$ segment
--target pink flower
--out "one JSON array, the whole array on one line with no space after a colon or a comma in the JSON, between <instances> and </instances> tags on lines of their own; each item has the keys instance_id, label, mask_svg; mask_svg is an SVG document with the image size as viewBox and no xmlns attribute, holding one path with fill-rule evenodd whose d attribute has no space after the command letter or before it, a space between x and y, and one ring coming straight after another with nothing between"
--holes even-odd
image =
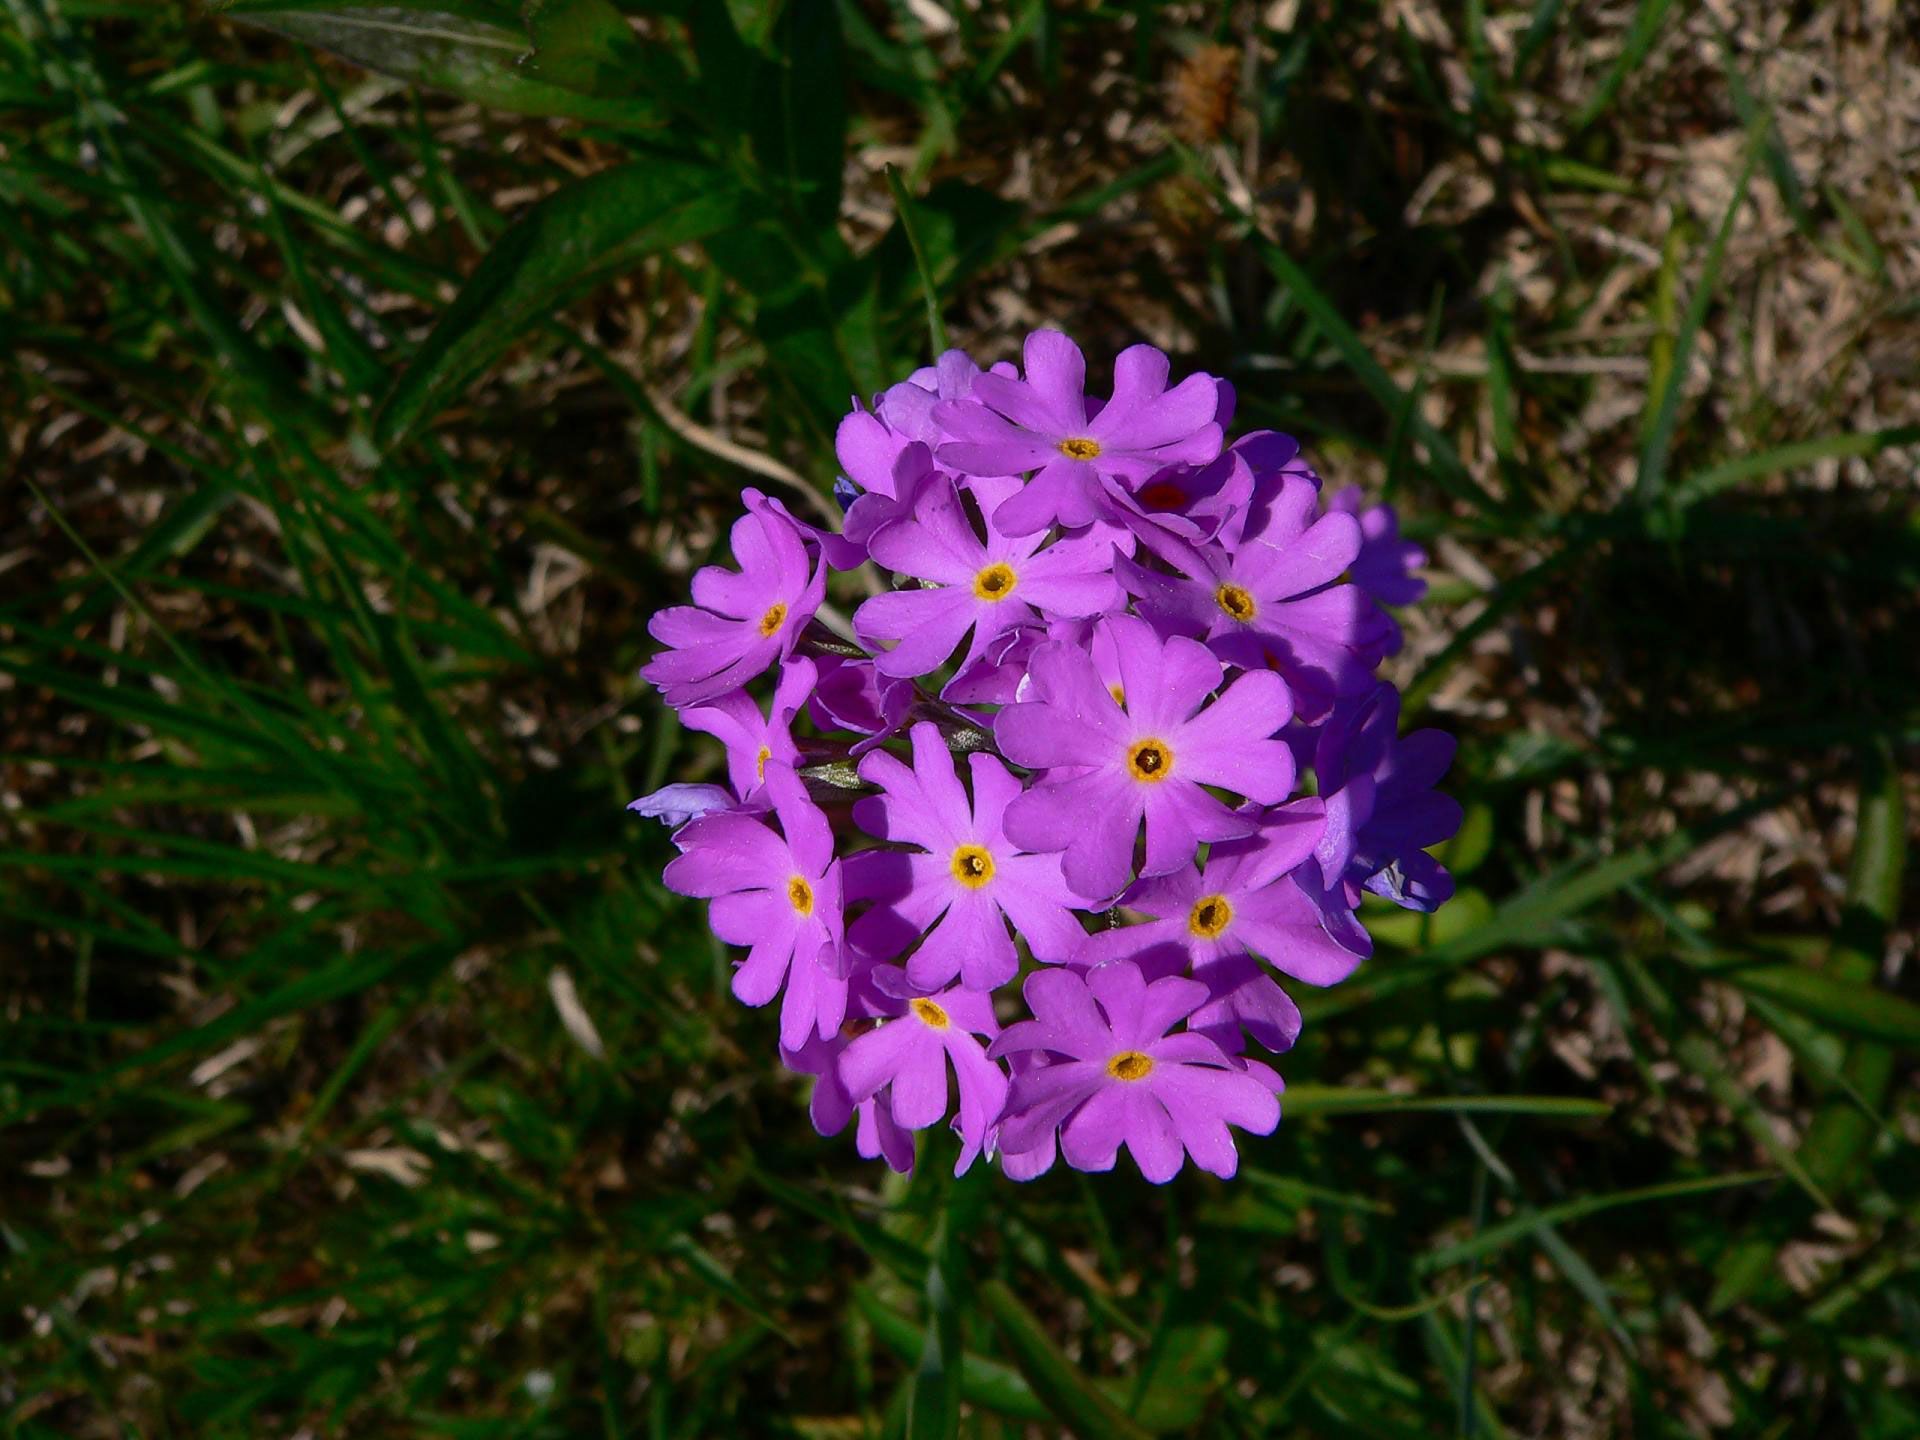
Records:
<instances>
[{"instance_id":1,"label":"pink flower","mask_svg":"<svg viewBox=\"0 0 1920 1440\"><path fill-rule=\"evenodd\" d=\"M1287 689L1278 676L1262 671L1241 676L1214 700L1224 674L1219 661L1195 641L1177 637L1162 641L1137 617L1114 617L1100 622L1117 650L1121 694L1108 692L1088 651L1055 642L1036 651L1029 670L1036 699L1001 710L993 731L1001 751L1016 763L1044 771L1038 784L1008 805L1005 822L1009 838L1032 851L1064 851L1063 874L1075 891L1088 899L1108 899L1123 890L1132 872L1134 841L1143 820L1147 831L1143 875L1164 874L1191 863L1197 844L1252 835L1255 821L1228 808L1203 787L1216 785L1262 804L1277 804L1291 793L1296 772L1288 745L1272 737L1292 715Z\"/></svg>"},{"instance_id":2,"label":"pink flower","mask_svg":"<svg viewBox=\"0 0 1920 1440\"><path fill-rule=\"evenodd\" d=\"M1008 1098L997 1141L1009 1154L1024 1155L1043 1149L1054 1133L1069 1164L1086 1171L1109 1170L1123 1143L1148 1181L1164 1184L1179 1171L1185 1158L1225 1179L1236 1174L1238 1155L1228 1126L1267 1135L1279 1124L1279 1103L1270 1088L1231 1060L1211 1039L1190 1030L1168 1032L1208 1000L1208 987L1196 981L1171 976L1148 983L1134 964L1116 960L1083 974L1066 968L1036 972L1026 983L1025 996L1035 1018L1009 1027L988 1051L995 1058L1022 1051L1045 1051L1053 1063L1021 1073Z\"/></svg>"},{"instance_id":3,"label":"pink flower","mask_svg":"<svg viewBox=\"0 0 1920 1440\"><path fill-rule=\"evenodd\" d=\"M1114 391L1105 404L1090 403L1085 391L1085 361L1078 347L1058 331L1033 331L1026 343L1024 380L983 373L973 378L971 398L936 405L933 416L948 440L934 452L941 464L973 476L1032 474L1026 486L1000 504L992 519L1005 534L1031 534L1055 523L1070 527L1090 524L1101 512L1100 477L1110 475L1138 483L1172 463L1207 463L1219 453L1222 435L1216 419L1222 400L1219 383L1199 373L1168 389L1169 363L1165 353L1146 345L1131 346L1116 358Z\"/></svg>"},{"instance_id":4,"label":"pink flower","mask_svg":"<svg viewBox=\"0 0 1920 1440\"><path fill-rule=\"evenodd\" d=\"M788 654L824 598L824 568L809 557L801 529L761 493L750 489L742 493L749 513L734 524L731 536L733 554L741 568L736 573L717 566L703 568L692 578L694 605L659 610L649 623L649 632L669 648L642 668L641 677L659 687L670 705L682 707L712 699L742 685Z\"/></svg>"},{"instance_id":5,"label":"pink flower","mask_svg":"<svg viewBox=\"0 0 1920 1440\"><path fill-rule=\"evenodd\" d=\"M769 761L765 785L784 834L778 834L757 819L740 812L713 814L692 821L674 837L683 853L667 865L662 879L675 893L710 899L709 922L720 940L751 948L733 977L733 994L749 1007L767 1004L785 988L780 1027L782 1044L795 1050L814 1032L825 1038L838 1031L847 1010L847 986L841 952L843 937L840 863L833 858L833 838L825 815L810 801L790 766Z\"/></svg>"},{"instance_id":6,"label":"pink flower","mask_svg":"<svg viewBox=\"0 0 1920 1440\"><path fill-rule=\"evenodd\" d=\"M986 1049L975 1036L996 1037L999 1031L989 994L957 987L929 995L896 998L893 1017L849 1042L836 1065L848 1097L857 1104L887 1088L887 1110L893 1123L906 1131L925 1129L947 1116L948 1107L947 1071L952 1068L959 1093L959 1110L953 1125L963 1143L954 1174L966 1172L987 1142L1007 1095L1008 1082L999 1067L988 1060Z\"/></svg>"},{"instance_id":7,"label":"pink flower","mask_svg":"<svg viewBox=\"0 0 1920 1440\"><path fill-rule=\"evenodd\" d=\"M847 898L876 903L850 927L849 940L856 950L879 959L894 960L919 940L905 970L917 988L931 991L960 975L969 987L989 991L1015 975L1019 960L1006 928L1009 919L1041 958L1062 960L1077 949L1085 934L1070 911L1076 899L1061 877L1059 856L1029 854L1007 840L1002 829L1003 811L1022 786L996 758L979 752L968 757L973 791L971 804L936 726L922 722L912 730L913 768L882 752L870 753L860 764L861 777L879 786L882 794L857 801L853 818L872 836L921 847L916 851L861 851L847 860Z\"/></svg>"}]
</instances>

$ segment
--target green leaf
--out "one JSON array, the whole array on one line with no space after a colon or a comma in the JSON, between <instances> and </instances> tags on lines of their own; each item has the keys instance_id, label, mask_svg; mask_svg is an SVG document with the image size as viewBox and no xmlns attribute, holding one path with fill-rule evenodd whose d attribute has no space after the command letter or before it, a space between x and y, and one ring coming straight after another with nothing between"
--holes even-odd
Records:
<instances>
[{"instance_id":1,"label":"green leaf","mask_svg":"<svg viewBox=\"0 0 1920 1440\"><path fill-rule=\"evenodd\" d=\"M1786 444L1775 448L1737 456L1689 477L1673 490L1673 502L1685 507L1749 480L1810 466L1825 459L1866 458L1889 448L1920 444L1920 426L1901 426L1868 431L1849 432Z\"/></svg>"},{"instance_id":2,"label":"green leaf","mask_svg":"<svg viewBox=\"0 0 1920 1440\"><path fill-rule=\"evenodd\" d=\"M966 1277L966 1259L956 1232L962 1228L954 1212L955 1189L937 1171L922 1182L937 1186L944 1200L931 1242L925 1292L929 1322L911 1382L906 1431L907 1440L954 1440L958 1436L961 1397L965 1382L961 1297L955 1293Z\"/></svg>"},{"instance_id":3,"label":"green leaf","mask_svg":"<svg viewBox=\"0 0 1920 1440\"><path fill-rule=\"evenodd\" d=\"M1409 1096L1381 1090L1307 1085L1289 1086L1283 1096L1283 1111L1290 1119L1316 1114L1440 1112L1447 1113L1488 1113L1547 1116L1565 1119L1601 1118L1611 1114L1613 1106L1603 1101L1577 1097L1476 1095L1446 1096Z\"/></svg>"},{"instance_id":4,"label":"green leaf","mask_svg":"<svg viewBox=\"0 0 1920 1440\"><path fill-rule=\"evenodd\" d=\"M1407 404L1407 394L1376 358L1302 266L1265 237L1252 218L1216 190L1224 207L1253 229L1253 242L1264 263L1336 350L1352 374L1390 416L1404 415L1410 432L1427 450L1434 478L1450 494L1483 512L1506 508L1470 474L1453 443Z\"/></svg>"},{"instance_id":5,"label":"green leaf","mask_svg":"<svg viewBox=\"0 0 1920 1440\"><path fill-rule=\"evenodd\" d=\"M1793 964L1721 971L1722 977L1740 988L1771 999L1814 1020L1851 1035L1906 1048L1920 1047L1920 1005L1875 987Z\"/></svg>"},{"instance_id":6,"label":"green leaf","mask_svg":"<svg viewBox=\"0 0 1920 1440\"><path fill-rule=\"evenodd\" d=\"M1428 1271L1440 1269L1492 1253L1544 1226L1558 1225L1613 1209L1682 1198L1761 1183L1778 1178L1772 1171L1755 1171L1665 1183L1605 1194L1589 1195L1540 1210L1530 1210L1482 1230L1467 1239L1431 1252L1420 1260L1421 1269Z\"/></svg>"},{"instance_id":7,"label":"green leaf","mask_svg":"<svg viewBox=\"0 0 1920 1440\"><path fill-rule=\"evenodd\" d=\"M434 0L430 5L393 0L234 0L220 12L243 22L325 50L345 60L411 84L443 91L492 108L530 116L563 116L588 121L650 125L660 123L659 110L646 100L583 93L523 67L522 61L535 48L526 31L516 25L511 11L461 0Z\"/></svg>"},{"instance_id":8,"label":"green leaf","mask_svg":"<svg viewBox=\"0 0 1920 1440\"><path fill-rule=\"evenodd\" d=\"M1711 242L1698 279L1672 343L1672 351L1656 404L1646 415L1634 493L1643 503L1660 499L1663 494L1681 398L1695 345L1718 287L1719 272L1734 225L1743 206L1758 156L1758 137L1752 139L1732 197Z\"/></svg>"},{"instance_id":9,"label":"green leaf","mask_svg":"<svg viewBox=\"0 0 1920 1440\"><path fill-rule=\"evenodd\" d=\"M1144 1440L1149 1431L1129 1417L1067 1359L1050 1338L1040 1321L1024 1306L1003 1281L995 1279L980 1286L979 1294L982 1304L995 1323L1023 1376L1054 1418L1075 1434L1090 1440Z\"/></svg>"},{"instance_id":10,"label":"green leaf","mask_svg":"<svg viewBox=\"0 0 1920 1440\"><path fill-rule=\"evenodd\" d=\"M663 159L650 159L597 174L559 190L516 221L488 253L387 396L375 424L375 443L386 450L404 440L526 329L561 304L648 255L702 239L737 223L746 209L741 194L704 166Z\"/></svg>"},{"instance_id":11,"label":"green leaf","mask_svg":"<svg viewBox=\"0 0 1920 1440\"><path fill-rule=\"evenodd\" d=\"M1014 1420L1045 1421L1051 1414L1016 1368L1002 1362L967 1351L958 1368L961 1398ZM926 1343L925 1333L915 1321L884 1304L865 1284L854 1288L853 1299L862 1316L872 1325L875 1336L903 1362L918 1364Z\"/></svg>"},{"instance_id":12,"label":"green leaf","mask_svg":"<svg viewBox=\"0 0 1920 1440\"><path fill-rule=\"evenodd\" d=\"M630 94L640 85L633 32L611 0L527 0L523 13L531 54L521 66L521 72L584 95L611 96Z\"/></svg>"},{"instance_id":13,"label":"green leaf","mask_svg":"<svg viewBox=\"0 0 1920 1440\"><path fill-rule=\"evenodd\" d=\"M1610 109L1626 79L1642 65L1658 38L1673 0L1640 0L1624 45L1598 86L1573 119L1571 127L1576 132L1586 128Z\"/></svg>"},{"instance_id":14,"label":"green leaf","mask_svg":"<svg viewBox=\"0 0 1920 1440\"><path fill-rule=\"evenodd\" d=\"M814 238L814 244L831 251L829 269L801 248L787 227L764 221L714 235L706 248L715 266L754 300L753 331L767 350L771 371L789 391L788 414L808 424L817 443L827 449L849 393L867 393L879 388L871 330L877 273L872 255L854 258L837 239Z\"/></svg>"},{"instance_id":15,"label":"green leaf","mask_svg":"<svg viewBox=\"0 0 1920 1440\"><path fill-rule=\"evenodd\" d=\"M1863 757L1858 823L1841 932L1824 974L1833 981L1869 987L1879 969L1888 930L1899 913L1908 852L1903 770L1891 746L1883 742L1868 748ZM1845 1180L1871 1144L1876 1126L1845 1093L1830 1097L1816 1115L1803 1148L1809 1169L1822 1185L1833 1188ZM1882 1105L1893 1078L1893 1054L1882 1044L1864 1042L1853 1045L1842 1065L1845 1079L1868 1108ZM1881 994L1882 1004L1894 998Z\"/></svg>"},{"instance_id":16,"label":"green leaf","mask_svg":"<svg viewBox=\"0 0 1920 1440\"><path fill-rule=\"evenodd\" d=\"M847 96L838 13L834 0L792 0L781 9L775 35L780 60L771 75L764 75L756 96L754 151L765 174L778 179L789 192L795 213L814 231L831 230L839 214L847 128Z\"/></svg>"},{"instance_id":17,"label":"green leaf","mask_svg":"<svg viewBox=\"0 0 1920 1440\"><path fill-rule=\"evenodd\" d=\"M765 1300L749 1291L718 1259L684 1231L670 1236L663 1247L663 1251L684 1261L692 1273L796 1348L800 1343Z\"/></svg>"},{"instance_id":18,"label":"green leaf","mask_svg":"<svg viewBox=\"0 0 1920 1440\"><path fill-rule=\"evenodd\" d=\"M886 177L902 229L910 246L919 275L925 303L931 355L938 356L948 349L937 286L915 223L912 202L895 168L889 164L885 169Z\"/></svg>"},{"instance_id":19,"label":"green leaf","mask_svg":"<svg viewBox=\"0 0 1920 1440\"><path fill-rule=\"evenodd\" d=\"M1367 927L1377 942L1413 950L1425 945L1444 943L1467 935L1492 917L1493 905L1484 892L1475 887L1461 887L1446 904L1432 914L1404 910L1381 902L1377 911L1370 905L1365 916Z\"/></svg>"},{"instance_id":20,"label":"green leaf","mask_svg":"<svg viewBox=\"0 0 1920 1440\"><path fill-rule=\"evenodd\" d=\"M1229 1347L1229 1333L1219 1325L1172 1326L1155 1347L1143 1380L1141 1397L1132 1410L1140 1425L1157 1433L1189 1433L1201 1420L1209 1404L1226 1379L1224 1367Z\"/></svg>"}]
</instances>

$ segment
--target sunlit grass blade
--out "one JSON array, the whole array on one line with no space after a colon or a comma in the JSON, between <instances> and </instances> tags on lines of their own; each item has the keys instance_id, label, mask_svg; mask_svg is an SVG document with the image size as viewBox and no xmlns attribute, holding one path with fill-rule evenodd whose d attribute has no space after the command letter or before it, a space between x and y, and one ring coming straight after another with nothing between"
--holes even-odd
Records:
<instances>
[{"instance_id":1,"label":"sunlit grass blade","mask_svg":"<svg viewBox=\"0 0 1920 1440\"><path fill-rule=\"evenodd\" d=\"M1289 1086L1282 1098L1283 1114L1294 1119L1320 1114L1465 1113L1523 1115L1573 1120L1603 1118L1613 1112L1611 1105L1603 1101L1578 1097L1475 1095L1423 1096L1312 1085Z\"/></svg>"},{"instance_id":2,"label":"sunlit grass blade","mask_svg":"<svg viewBox=\"0 0 1920 1440\"><path fill-rule=\"evenodd\" d=\"M1486 1227L1470 1239L1431 1251L1422 1257L1422 1266L1437 1270L1494 1253L1543 1225L1560 1225L1614 1209L1668 1201L1763 1183L1778 1178L1773 1172L1757 1171L1674 1181L1627 1190L1589 1195L1519 1215Z\"/></svg>"}]
</instances>

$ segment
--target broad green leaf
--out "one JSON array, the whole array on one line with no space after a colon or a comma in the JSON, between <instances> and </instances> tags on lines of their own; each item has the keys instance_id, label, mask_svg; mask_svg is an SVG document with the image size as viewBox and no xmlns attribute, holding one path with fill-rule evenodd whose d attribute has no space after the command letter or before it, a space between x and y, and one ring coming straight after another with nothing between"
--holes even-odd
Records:
<instances>
[{"instance_id":1,"label":"broad green leaf","mask_svg":"<svg viewBox=\"0 0 1920 1440\"><path fill-rule=\"evenodd\" d=\"M1716 973L1739 988L1771 999L1814 1020L1851 1035L1909 1049L1920 1047L1920 1005L1872 986L1796 965L1730 969Z\"/></svg>"},{"instance_id":2,"label":"broad green leaf","mask_svg":"<svg viewBox=\"0 0 1920 1440\"><path fill-rule=\"evenodd\" d=\"M375 441L384 451L398 444L454 397L460 388L523 332L562 303L650 254L700 240L737 223L746 208L743 196L706 167L675 160L649 159L605 171L561 189L517 220L496 242L385 399L375 425Z\"/></svg>"},{"instance_id":3,"label":"broad green leaf","mask_svg":"<svg viewBox=\"0 0 1920 1440\"><path fill-rule=\"evenodd\" d=\"M764 74L756 98L754 146L762 170L787 190L794 213L813 231L831 231L839 213L847 127L847 90L843 72L838 10L834 0L793 0L781 7L774 35L779 60Z\"/></svg>"},{"instance_id":4,"label":"broad green leaf","mask_svg":"<svg viewBox=\"0 0 1920 1440\"><path fill-rule=\"evenodd\" d=\"M1367 927L1377 941L1411 950L1427 944L1440 944L1469 935L1476 927L1487 922L1493 914L1493 905L1484 892L1475 887L1463 887L1444 905L1431 915L1383 905L1377 910L1370 907L1365 916Z\"/></svg>"},{"instance_id":5,"label":"broad green leaf","mask_svg":"<svg viewBox=\"0 0 1920 1440\"><path fill-rule=\"evenodd\" d=\"M459 0L434 0L425 4L396 0L233 0L220 13L325 50L345 60L409 83L443 91L486 106L519 114L649 126L660 122L659 109L643 99L582 93L522 66L535 46L509 9ZM558 73L571 73L563 63Z\"/></svg>"},{"instance_id":6,"label":"broad green leaf","mask_svg":"<svg viewBox=\"0 0 1920 1440\"><path fill-rule=\"evenodd\" d=\"M1226 1379L1224 1366L1230 1342L1227 1330L1217 1325L1179 1325L1171 1328L1155 1345L1142 1380L1139 1401L1131 1407L1137 1422L1153 1432L1191 1433Z\"/></svg>"},{"instance_id":7,"label":"broad green leaf","mask_svg":"<svg viewBox=\"0 0 1920 1440\"><path fill-rule=\"evenodd\" d=\"M640 85L633 30L610 0L527 0L523 14L531 52L522 66L523 73L581 94L601 96L630 94Z\"/></svg>"},{"instance_id":8,"label":"broad green leaf","mask_svg":"<svg viewBox=\"0 0 1920 1440\"><path fill-rule=\"evenodd\" d=\"M815 237L815 244L829 253L824 262L799 245L788 228L767 221L713 235L706 248L715 266L754 300L753 331L767 349L771 373L788 391L785 408L792 419L803 422L822 449L830 448L833 428L846 407L848 394L875 391L879 377L872 332L876 270L872 256L853 257L835 237Z\"/></svg>"}]
</instances>

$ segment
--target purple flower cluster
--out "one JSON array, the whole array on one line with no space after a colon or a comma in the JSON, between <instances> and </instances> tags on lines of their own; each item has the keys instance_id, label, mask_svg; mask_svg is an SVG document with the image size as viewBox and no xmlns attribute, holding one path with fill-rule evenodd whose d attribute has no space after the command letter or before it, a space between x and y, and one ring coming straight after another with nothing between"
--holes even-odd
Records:
<instances>
[{"instance_id":1,"label":"purple flower cluster","mask_svg":"<svg viewBox=\"0 0 1920 1440\"><path fill-rule=\"evenodd\" d=\"M956 350L847 415L838 433L843 531L820 531L753 489L731 534L735 566L700 570L688 605L656 613L649 630L665 648L643 671L687 724L725 745L727 784L672 784L633 805L676 826L668 888L708 900L714 934L745 951L732 990L748 1006L778 1002L782 1061L815 1079L810 1114L823 1135L854 1123L859 1152L908 1169L914 1133L947 1119L962 1143L957 1174L984 1153L1021 1180L1064 1160L1080 1170L1110 1170L1123 1144L1148 1180L1166 1182L1187 1160L1224 1178L1238 1165L1232 1129L1267 1135L1278 1124L1281 1078L1263 1057L1292 1046L1302 1021L1280 982L1337 984L1371 951L1357 912L1363 890L1423 912L1447 900L1452 880L1426 849L1455 832L1461 809L1436 789L1453 743L1434 730L1400 735L1398 693L1375 673L1401 636L1382 606L1417 601L1422 552L1399 538L1393 512L1350 489L1328 495L1289 437L1261 430L1227 443L1234 391L1206 374L1171 384L1167 356L1142 344L1119 354L1109 396L1088 395L1081 350L1056 331L1027 339L1023 366L982 369ZM848 620L822 616L829 572L870 564L882 580ZM766 709L744 687L774 671Z\"/></svg>"}]
</instances>

